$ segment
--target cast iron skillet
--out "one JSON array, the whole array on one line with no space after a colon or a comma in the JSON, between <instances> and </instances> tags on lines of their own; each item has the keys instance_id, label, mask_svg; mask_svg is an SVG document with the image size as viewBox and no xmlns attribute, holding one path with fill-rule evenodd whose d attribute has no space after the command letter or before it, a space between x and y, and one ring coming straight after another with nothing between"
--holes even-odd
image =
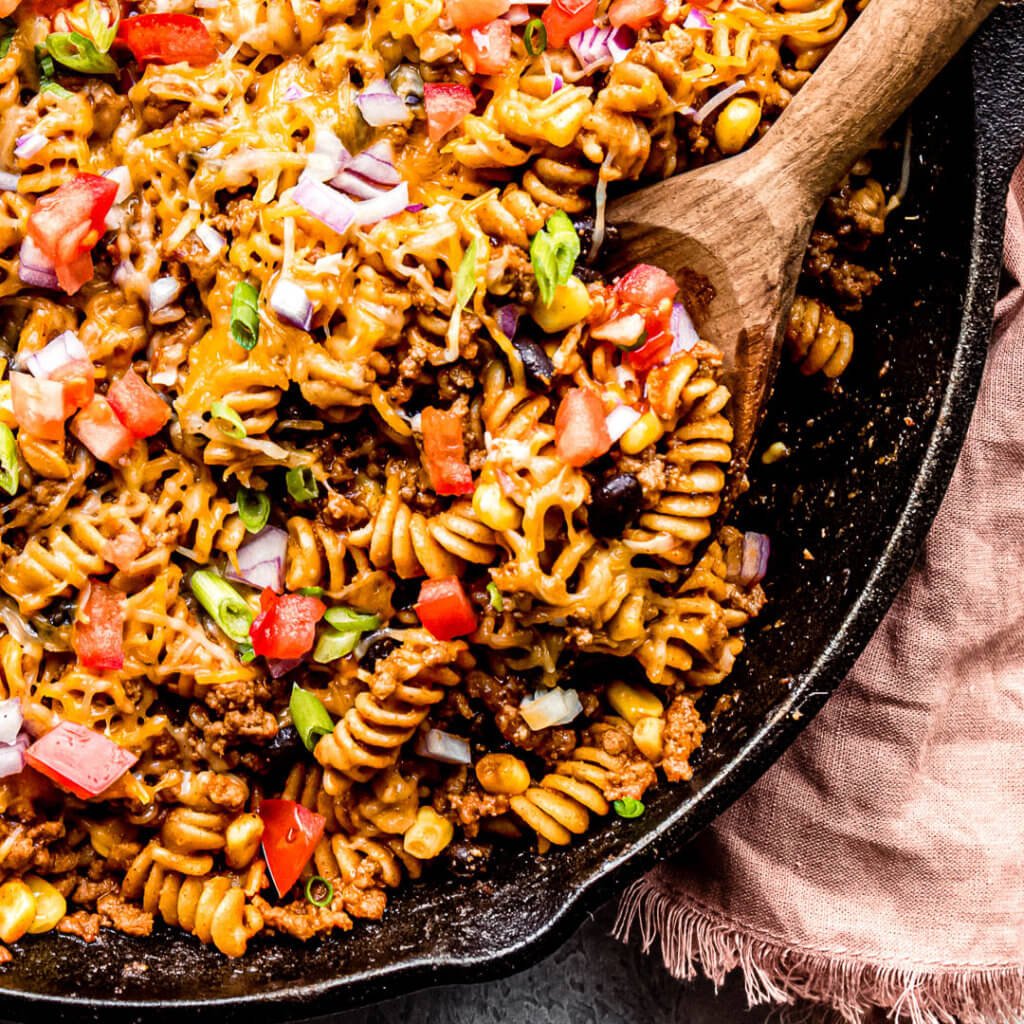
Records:
<instances>
[{"instance_id":1,"label":"cast iron skillet","mask_svg":"<svg viewBox=\"0 0 1024 1024\"><path fill-rule=\"evenodd\" d=\"M504 853L484 881L429 880L392 898L385 921L320 943L256 941L243 961L230 961L181 933L160 929L147 941L107 933L92 947L54 933L18 943L13 962L0 972L0 1017L29 1020L148 1020L194 1013L219 1022L306 1017L432 985L481 980L522 969L564 941L590 909L622 888L660 857L677 849L756 780L825 701L867 642L916 556L952 471L980 381L998 285L1006 187L1024 140L1024 6L999 9L973 45L914 108L914 174L903 216L892 219L891 276L871 301L858 328L858 355L838 394L783 372L761 436L761 446L783 439L795 453L787 461L764 467L755 456L751 496L741 511L744 523L775 537L768 591L771 602L731 683L742 696L710 729L693 784L659 789L642 820L609 820L571 848L539 859L524 851Z\"/></svg>"}]
</instances>

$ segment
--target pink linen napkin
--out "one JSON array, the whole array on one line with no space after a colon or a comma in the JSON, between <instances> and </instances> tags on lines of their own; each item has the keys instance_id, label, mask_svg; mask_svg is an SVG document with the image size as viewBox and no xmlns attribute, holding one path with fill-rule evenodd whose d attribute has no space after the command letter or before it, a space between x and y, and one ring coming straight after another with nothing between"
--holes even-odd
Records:
<instances>
[{"instance_id":1,"label":"pink linen napkin","mask_svg":"<svg viewBox=\"0 0 1024 1024\"><path fill-rule=\"evenodd\" d=\"M655 869L626 892L616 931L625 940L636 930L646 950L659 942L667 968L678 977L693 977L698 966L718 984L731 969L742 968L750 1002L810 1000L829 1005L853 1022L879 1007L914 1024L1007 1024L1024 1022L1024 164L1012 179L1004 261L1014 285L997 307L996 331L978 402L959 464L919 561L878 632L843 685L777 766L677 859Z\"/></svg>"}]
</instances>

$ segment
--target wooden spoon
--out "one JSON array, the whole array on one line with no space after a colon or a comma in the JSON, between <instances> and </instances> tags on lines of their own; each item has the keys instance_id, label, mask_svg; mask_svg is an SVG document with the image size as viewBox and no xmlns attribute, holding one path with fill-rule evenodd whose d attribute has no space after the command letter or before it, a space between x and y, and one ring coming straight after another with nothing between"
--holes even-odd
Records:
<instances>
[{"instance_id":1,"label":"wooden spoon","mask_svg":"<svg viewBox=\"0 0 1024 1024\"><path fill-rule=\"evenodd\" d=\"M718 521L726 514L742 480L778 364L785 323L814 219L827 195L860 155L892 124L997 5L998 0L873 0L767 133L753 148L739 155L629 194L609 205L608 220L619 228L620 240L605 269L624 269L640 261L660 266L678 280L704 286L684 289L691 296L705 294L692 310L703 337L723 349L725 382L731 388L734 441L730 483L723 498Z\"/></svg>"}]
</instances>

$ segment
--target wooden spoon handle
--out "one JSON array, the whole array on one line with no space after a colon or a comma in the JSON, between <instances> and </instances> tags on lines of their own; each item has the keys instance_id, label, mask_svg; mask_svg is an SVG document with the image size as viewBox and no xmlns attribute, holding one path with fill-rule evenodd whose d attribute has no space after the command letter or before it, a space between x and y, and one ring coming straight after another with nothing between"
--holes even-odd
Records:
<instances>
[{"instance_id":1,"label":"wooden spoon handle","mask_svg":"<svg viewBox=\"0 0 1024 1024\"><path fill-rule=\"evenodd\" d=\"M800 91L761 143L757 144L754 175L790 185L791 200L812 214L855 160L894 122L997 5L1000 0L873 0Z\"/></svg>"}]
</instances>

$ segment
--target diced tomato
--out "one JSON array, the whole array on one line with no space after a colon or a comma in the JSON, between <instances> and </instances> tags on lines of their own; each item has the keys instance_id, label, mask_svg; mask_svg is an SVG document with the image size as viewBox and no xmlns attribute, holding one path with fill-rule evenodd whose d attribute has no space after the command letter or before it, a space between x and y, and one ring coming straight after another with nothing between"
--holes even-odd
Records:
<instances>
[{"instance_id":1,"label":"diced tomato","mask_svg":"<svg viewBox=\"0 0 1024 1024\"><path fill-rule=\"evenodd\" d=\"M101 395L94 395L89 404L77 414L71 425L71 431L94 456L102 461L113 464L132 448L137 438L120 421L107 399Z\"/></svg>"},{"instance_id":2,"label":"diced tomato","mask_svg":"<svg viewBox=\"0 0 1024 1024\"><path fill-rule=\"evenodd\" d=\"M446 7L448 15L451 20L460 31L476 26L484 25L504 15L509 9L511 5L511 0L447 0Z\"/></svg>"},{"instance_id":3,"label":"diced tomato","mask_svg":"<svg viewBox=\"0 0 1024 1024\"><path fill-rule=\"evenodd\" d=\"M673 339L670 324L671 308L665 303L665 311L649 311L646 318L646 329L647 337L645 343L634 351L628 352L626 357L633 368L639 373L646 372L663 361L670 352Z\"/></svg>"},{"instance_id":4,"label":"diced tomato","mask_svg":"<svg viewBox=\"0 0 1024 1024\"><path fill-rule=\"evenodd\" d=\"M423 583L415 610L425 628L438 640L447 641L473 632L477 625L476 615L459 579L453 576L440 579L428 580Z\"/></svg>"},{"instance_id":5,"label":"diced tomato","mask_svg":"<svg viewBox=\"0 0 1024 1024\"><path fill-rule=\"evenodd\" d=\"M26 749L25 758L29 765L81 799L98 796L126 773L138 760L138 756L120 746L100 733L75 723L61 721L55 728Z\"/></svg>"},{"instance_id":6,"label":"diced tomato","mask_svg":"<svg viewBox=\"0 0 1024 1024\"><path fill-rule=\"evenodd\" d=\"M97 175L80 173L51 193L39 199L27 221L28 234L46 259L53 263L61 289L71 295L94 275L90 251L105 231L105 220L116 197L118 187L116 181Z\"/></svg>"},{"instance_id":7,"label":"diced tomato","mask_svg":"<svg viewBox=\"0 0 1024 1024\"><path fill-rule=\"evenodd\" d=\"M424 101L427 117L429 138L435 143L459 124L476 107L476 101L470 88L465 85L450 83L426 83L424 87Z\"/></svg>"},{"instance_id":8,"label":"diced tomato","mask_svg":"<svg viewBox=\"0 0 1024 1024\"><path fill-rule=\"evenodd\" d=\"M575 467L581 467L609 450L612 443L606 423L606 416L601 398L594 392L583 388L573 388L566 393L556 414L555 425L557 454L568 464Z\"/></svg>"},{"instance_id":9,"label":"diced tomato","mask_svg":"<svg viewBox=\"0 0 1024 1024\"><path fill-rule=\"evenodd\" d=\"M90 360L72 360L52 372L47 379L59 382L63 387L64 415L68 417L78 410L88 405L94 394L95 380L95 368Z\"/></svg>"},{"instance_id":10,"label":"diced tomato","mask_svg":"<svg viewBox=\"0 0 1024 1024\"><path fill-rule=\"evenodd\" d=\"M326 819L321 815L306 808L298 802L286 799L265 799L259 805L258 812L263 822L262 846L266 864L279 896L283 896L295 884L312 855L325 829Z\"/></svg>"},{"instance_id":11,"label":"diced tomato","mask_svg":"<svg viewBox=\"0 0 1024 1024\"><path fill-rule=\"evenodd\" d=\"M511 56L511 24L504 20L496 20L481 28L471 28L464 33L460 52L464 63L469 72L487 75L501 73L508 66Z\"/></svg>"},{"instance_id":12,"label":"diced tomato","mask_svg":"<svg viewBox=\"0 0 1024 1024\"><path fill-rule=\"evenodd\" d=\"M127 570L142 553L146 547L145 539L139 529L129 521L117 535L106 543L101 553L103 558L114 565L120 570Z\"/></svg>"},{"instance_id":13,"label":"diced tomato","mask_svg":"<svg viewBox=\"0 0 1024 1024\"><path fill-rule=\"evenodd\" d=\"M124 664L123 635L125 616L125 595L100 581L91 579L79 603L78 611L72 634L72 644L81 665L87 668L101 670L119 670Z\"/></svg>"},{"instance_id":14,"label":"diced tomato","mask_svg":"<svg viewBox=\"0 0 1024 1024\"><path fill-rule=\"evenodd\" d=\"M678 285L663 269L647 264L637 264L615 286L615 292L621 301L654 308L663 300L673 298L678 291Z\"/></svg>"},{"instance_id":15,"label":"diced tomato","mask_svg":"<svg viewBox=\"0 0 1024 1024\"><path fill-rule=\"evenodd\" d=\"M154 13L125 18L120 23L117 40L128 47L139 64L153 63L164 64L187 62L194 66L207 66L217 59L218 54L208 30L201 18L191 15L167 13Z\"/></svg>"},{"instance_id":16,"label":"diced tomato","mask_svg":"<svg viewBox=\"0 0 1024 1024\"><path fill-rule=\"evenodd\" d=\"M465 460L462 418L458 413L428 407L422 411L421 422L423 441L423 458L434 491L440 495L468 494L474 490L472 473Z\"/></svg>"},{"instance_id":17,"label":"diced tomato","mask_svg":"<svg viewBox=\"0 0 1024 1024\"><path fill-rule=\"evenodd\" d=\"M644 27L662 11L666 0L614 0L608 11L609 22L616 28L625 25L638 30Z\"/></svg>"},{"instance_id":18,"label":"diced tomato","mask_svg":"<svg viewBox=\"0 0 1024 1024\"><path fill-rule=\"evenodd\" d=\"M261 594L261 613L250 626L250 637L254 652L269 659L284 660L300 658L314 646L316 625L326 610L326 606L317 598L294 594L286 594L279 597L267 587Z\"/></svg>"},{"instance_id":19,"label":"diced tomato","mask_svg":"<svg viewBox=\"0 0 1024 1024\"><path fill-rule=\"evenodd\" d=\"M548 47L554 49L563 48L573 35L593 25L597 9L597 0L552 0L541 18L547 31Z\"/></svg>"},{"instance_id":20,"label":"diced tomato","mask_svg":"<svg viewBox=\"0 0 1024 1024\"><path fill-rule=\"evenodd\" d=\"M125 374L110 386L107 396L109 402L121 422L135 437L142 438L149 437L157 433L166 423L171 415L166 404L154 390L130 368Z\"/></svg>"},{"instance_id":21,"label":"diced tomato","mask_svg":"<svg viewBox=\"0 0 1024 1024\"><path fill-rule=\"evenodd\" d=\"M61 441L64 437L65 410L64 405L64 388L60 382L47 379L38 379L28 374L12 371L10 378L13 413L20 430L27 434L44 440Z\"/></svg>"}]
</instances>

